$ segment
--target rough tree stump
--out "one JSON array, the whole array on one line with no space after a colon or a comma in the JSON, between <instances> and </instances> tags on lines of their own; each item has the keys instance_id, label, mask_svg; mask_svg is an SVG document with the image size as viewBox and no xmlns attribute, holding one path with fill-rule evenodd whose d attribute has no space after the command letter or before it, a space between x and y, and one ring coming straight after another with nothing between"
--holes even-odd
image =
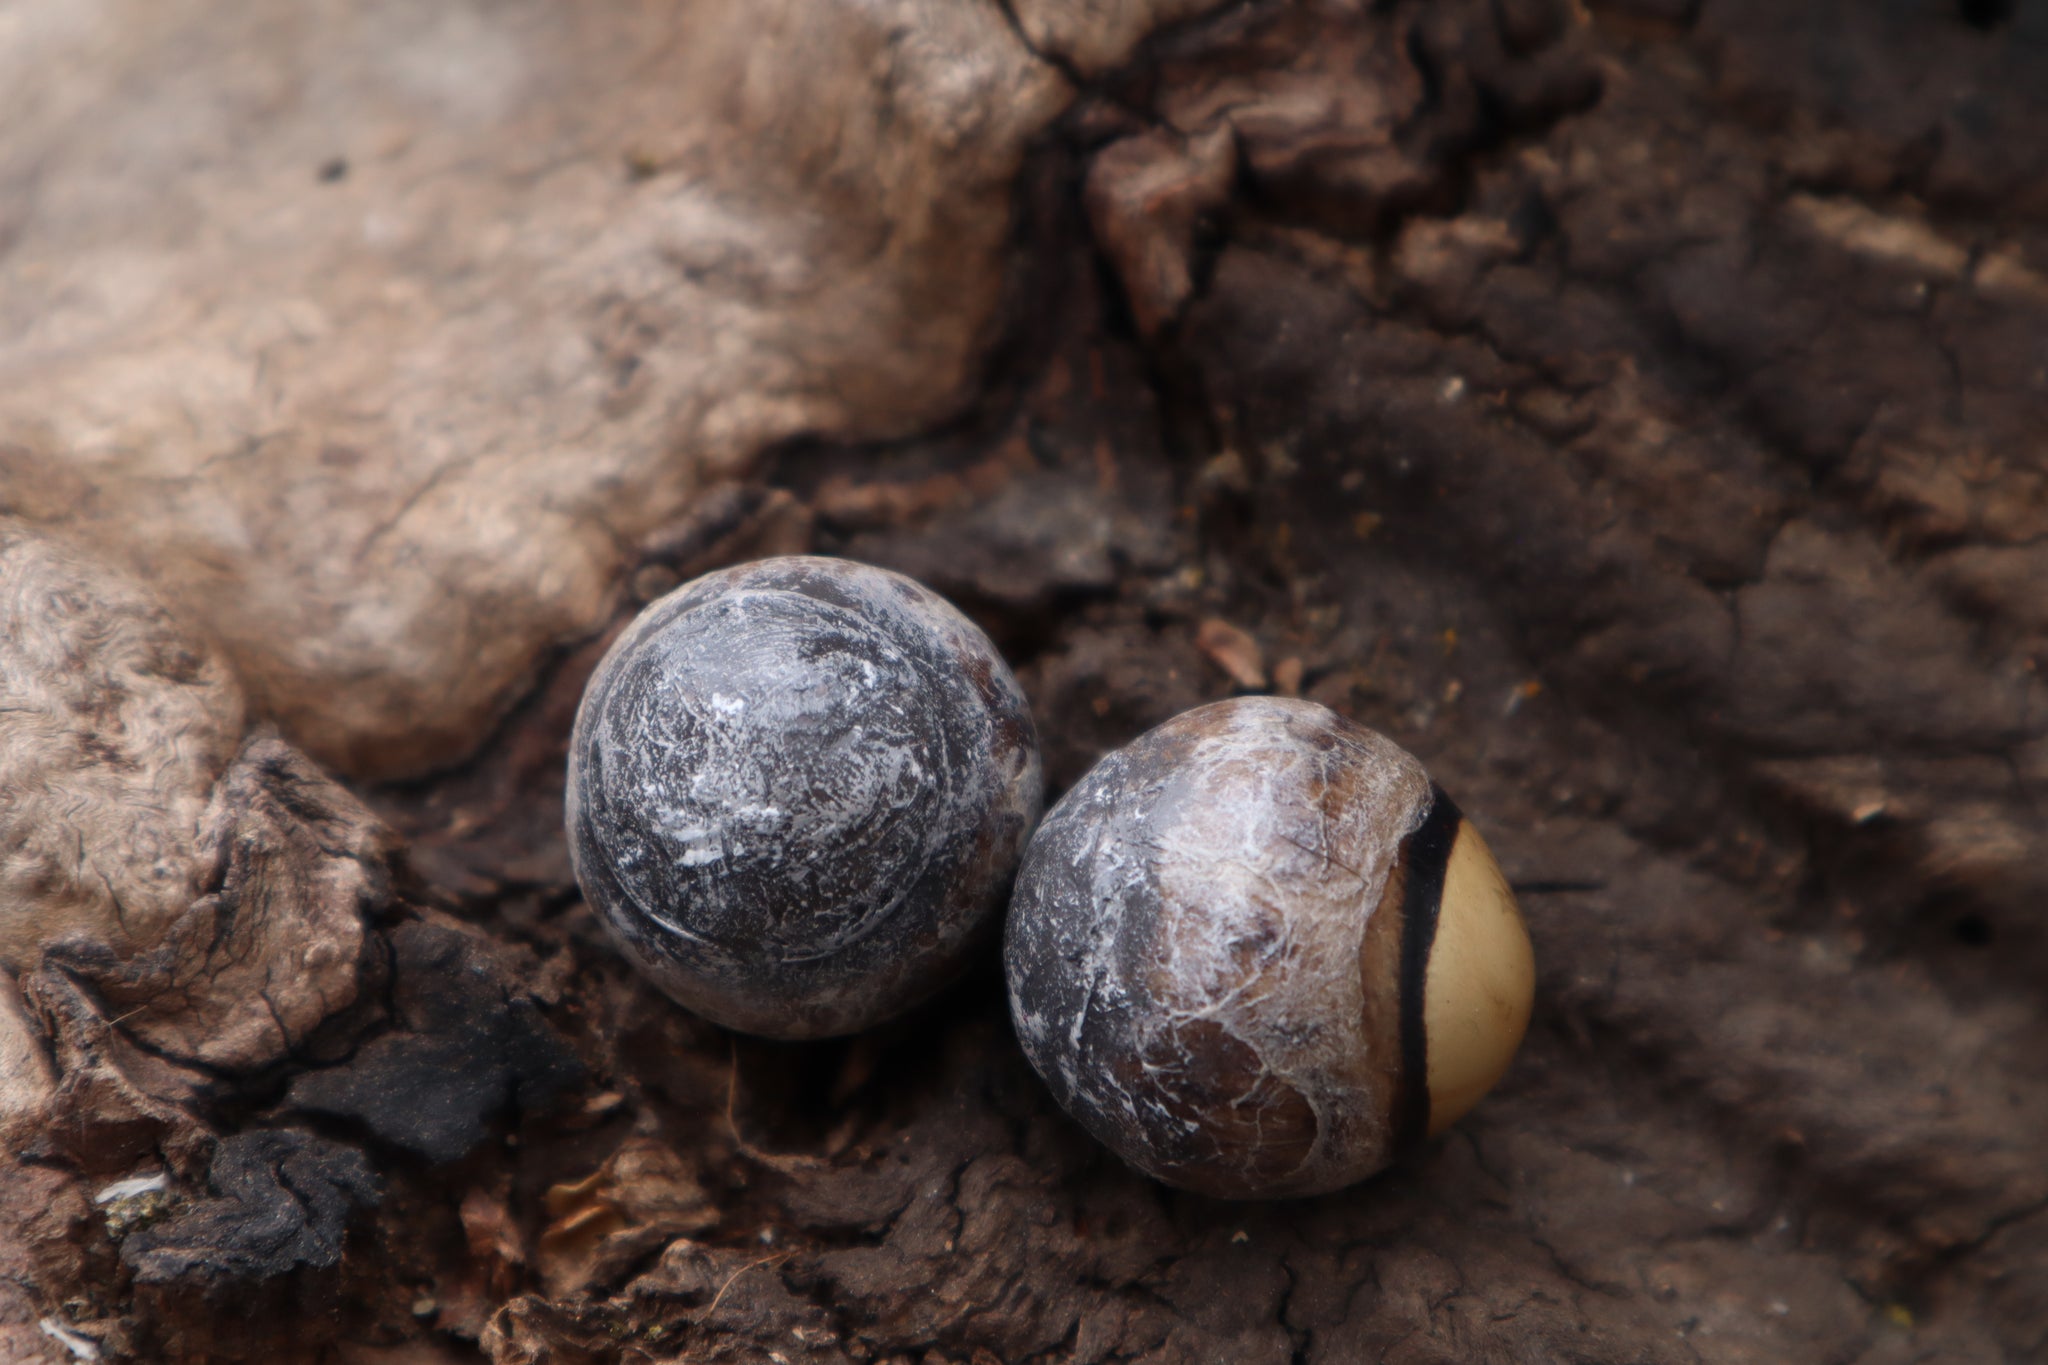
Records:
<instances>
[{"instance_id":1,"label":"rough tree stump","mask_svg":"<svg viewBox=\"0 0 2048 1365\"><path fill-rule=\"evenodd\" d=\"M610 1362L2020 1362L2048 1357L2048 689L2048 8L2028 0L1319 0L946 0L249 6L214 0L28 0L0 18L0 1359ZM574 891L560 829L563 745L583 678L638 604L712 565L803 548L915 574L968 609L1013 660L1035 708L1054 796L1104 751L1185 707L1245 689L1309 696L1394 735L1456 792L1525 893L1541 978L1533 1033L1503 1089L1415 1162L1339 1196L1239 1206L1172 1192L1131 1174L1057 1111L1016 1051L993 962L919 1014L854 1040L795 1046L740 1040L684 1015L623 967Z\"/></svg>"}]
</instances>

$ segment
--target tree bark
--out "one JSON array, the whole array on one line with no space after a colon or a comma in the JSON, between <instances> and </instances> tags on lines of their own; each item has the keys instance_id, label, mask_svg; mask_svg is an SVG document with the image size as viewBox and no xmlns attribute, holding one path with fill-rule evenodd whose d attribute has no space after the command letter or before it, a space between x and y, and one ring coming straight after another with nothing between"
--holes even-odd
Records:
<instances>
[{"instance_id":1,"label":"tree bark","mask_svg":"<svg viewBox=\"0 0 2048 1365\"><path fill-rule=\"evenodd\" d=\"M1285 4L919 3L450 8L440 20L343 3L270 18L194 0L101 30L37 4L1 43L1 126L0 692L0 1357L29 1360L1021 1362L2030 1361L2048 1353L2048 924L2048 440L2048 12L2027 3L1465 0ZM1237 1205L1168 1190L1129 1171L1058 1111L1015 1047L994 962L907 1019L840 1042L771 1045L695 1021L630 971L577 896L560 830L564 745L584 678L640 605L708 567L793 549L848 555L918 576L986 626L1030 694L1054 797L1106 751L1187 707L1249 689L1310 697L1384 731L1426 761L1519 884L1539 963L1536 1022L1502 1089L1410 1163L1339 1195Z\"/></svg>"}]
</instances>

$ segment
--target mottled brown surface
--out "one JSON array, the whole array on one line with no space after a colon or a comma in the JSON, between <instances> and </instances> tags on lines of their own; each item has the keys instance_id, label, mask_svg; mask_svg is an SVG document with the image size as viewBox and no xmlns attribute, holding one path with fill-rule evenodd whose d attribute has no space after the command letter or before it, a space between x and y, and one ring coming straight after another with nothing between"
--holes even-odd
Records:
<instances>
[{"instance_id":1,"label":"mottled brown surface","mask_svg":"<svg viewBox=\"0 0 2048 1365\"><path fill-rule=\"evenodd\" d=\"M1330 1193L1384 1169L1426 1124L1429 1100L1402 1073L1423 1071L1423 980L1406 976L1402 951L1367 953L1366 939L1415 935L1420 967L1437 920L1448 841L1423 837L1437 803L1422 765L1386 737L1303 700L1242 696L1174 716L1106 756L1045 813L1017 875L1004 936L1003 971L1018 1045L1064 1110L1136 1168L1186 1190L1235 1199ZM1386 903L1385 891L1399 880L1420 894Z\"/></svg>"},{"instance_id":2,"label":"mottled brown surface","mask_svg":"<svg viewBox=\"0 0 2048 1365\"><path fill-rule=\"evenodd\" d=\"M43 1316L138 1360L921 1362L2022 1362L2048 1355L2048 935L2043 932L2048 540L2048 16L2037 3L1474 0L1225 10L1095 3L843 9L813 1L687 53L662 45L671 10L519 4L414 34L405 7L317 6L289 21L195 1L175 7L39 5L3 39L0 136L1 508L159 573L198 613L284 736L357 774L466 764L365 794L411 845L364 916L365 992L281 1064L213 1075L143 1048L87 976L37 969L0 1013L0 1133L43 1113L0 1184L0 1357L65 1360ZM560 754L581 680L632 603L727 558L808 547L902 568L963 603L1008 653L1033 701L1054 794L1112 744L1233 686L1215 620L1250 636L1270 680L1387 730L1454 792L1525 894L1541 977L1530 1039L1501 1091L1410 1166L1339 1196L1272 1206L1218 1205L1134 1178L1060 1116L1014 1049L991 968L913 1018L851 1042L736 1043L628 976L573 895L559 838ZM220 1229L211 1265L255 1266L221 1309L202 1284L138 1282L136 1228ZM312 1160L346 1236L261 1201ZM881 263L844 293L754 261L843 261ZM92 1206L108 1180L160 1167L168 1191ZM349 1163L318 1142L365 1153L379 1202L352 1212ZM705 187L762 213L673 220ZM835 239L812 205L859 205ZM736 109L754 139L702 138ZM512 88L516 116L463 102ZM672 95L696 61L723 79ZM290 1151L230 1137L303 1132ZM453 1105L423 1132L417 1097Z\"/></svg>"}]
</instances>

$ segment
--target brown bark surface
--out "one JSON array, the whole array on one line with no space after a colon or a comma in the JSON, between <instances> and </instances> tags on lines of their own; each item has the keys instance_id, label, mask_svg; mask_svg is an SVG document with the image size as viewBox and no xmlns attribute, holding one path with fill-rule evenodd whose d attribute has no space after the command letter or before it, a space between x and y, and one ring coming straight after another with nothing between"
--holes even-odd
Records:
<instances>
[{"instance_id":1,"label":"brown bark surface","mask_svg":"<svg viewBox=\"0 0 2048 1365\"><path fill-rule=\"evenodd\" d=\"M0 1361L653 1362L2023 1362L2048 1343L2048 256L2048 8L1938 0L1408 0L1212 6L1081 1L261 7L46 2L0 22ZM1057 1111L1014 1046L993 962L910 1018L837 1043L763 1044L697 1022L630 973L577 897L560 832L563 746L584 677L638 605L710 566L797 548L854 556L919 576L986 626L1027 687L1055 796L1105 751L1192 704L1251 689L1311 697L1384 731L1425 760L1520 883L1541 973L1533 1030L1504 1087L1412 1163L1337 1196L1234 1205L1167 1190L1128 1171Z\"/></svg>"}]
</instances>

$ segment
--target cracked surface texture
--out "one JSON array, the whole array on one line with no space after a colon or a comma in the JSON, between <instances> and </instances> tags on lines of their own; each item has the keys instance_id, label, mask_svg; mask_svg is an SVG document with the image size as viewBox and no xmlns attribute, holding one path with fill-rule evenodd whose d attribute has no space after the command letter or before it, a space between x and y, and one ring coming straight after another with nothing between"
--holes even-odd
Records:
<instances>
[{"instance_id":1,"label":"cracked surface texture","mask_svg":"<svg viewBox=\"0 0 2048 1365\"><path fill-rule=\"evenodd\" d=\"M29 969L0 1017L0 1125L34 1135L0 1170L0 1358L63 1362L45 1316L117 1359L539 1365L738 1359L809 1365L1582 1362L1592 1365L1978 1365L2048 1358L2047 705L2048 582L2048 9L1957 0L1306 0L1210 8L1098 0L446 5L42 0L0 22L0 509L142 577L218 648L250 712L349 777L414 776L359 792L407 841L388 874L348 793L274 764L244 770L254 842L196 858L210 926L233 925L230 867L357 907L356 999L310 1030L251 1029L253 1070L190 1065L175 992L144 1013L121 959ZM624 963L574 889L560 817L565 744L586 676L641 604L726 563L814 550L904 570L962 606L1016 666L1055 796L1145 729L1260 677L1392 736L1456 796L1519 887L1541 972L1529 1038L1503 1085L1440 1140L1359 1187L1285 1204L1221 1203L1135 1175L1063 1114L1015 1047L992 960L926 1007L861 1037L799 1045L734 1038L677 1009ZM226 1315L188 1286L135 1283L120 1252L138 1214L96 1192L161 1175L166 1222L204 1200L221 1137L285 1123L292 1084L339 1068L321 1135L364 1151L384 1197L349 1213L338 1262L242 1283ZM459 1064L443 1131L464 1156L432 1166L407 1095ZM394 925L426 916L470 950L407 955ZM566 1047L582 1065L547 1110L518 1100ZM475 990L435 990L458 960Z\"/></svg>"},{"instance_id":2,"label":"cracked surface texture","mask_svg":"<svg viewBox=\"0 0 2048 1365\"><path fill-rule=\"evenodd\" d=\"M1403 1089L1420 1081L1401 1070L1401 897L1384 900L1404 845L1432 807L1431 783L1418 762L1392 742L1309 702L1249 698L1188 711L1103 759L1047 815L1021 871L1004 939L1012 1015L1026 1055L1068 1112L1142 1171L1185 1187L1232 1197L1315 1194L1343 1187L1381 1169L1393 1158Z\"/></svg>"},{"instance_id":3,"label":"cracked surface texture","mask_svg":"<svg viewBox=\"0 0 2048 1365\"><path fill-rule=\"evenodd\" d=\"M790 555L709 574L654 602L614 644L590 681L571 742L565 804L577 879L629 957L681 1003L715 1021L759 1035L796 1038L846 1033L900 1013L949 982L992 935L1041 802L1040 766L1028 708L1007 666L981 631L941 598L906 577L849 561Z\"/></svg>"}]
</instances>

